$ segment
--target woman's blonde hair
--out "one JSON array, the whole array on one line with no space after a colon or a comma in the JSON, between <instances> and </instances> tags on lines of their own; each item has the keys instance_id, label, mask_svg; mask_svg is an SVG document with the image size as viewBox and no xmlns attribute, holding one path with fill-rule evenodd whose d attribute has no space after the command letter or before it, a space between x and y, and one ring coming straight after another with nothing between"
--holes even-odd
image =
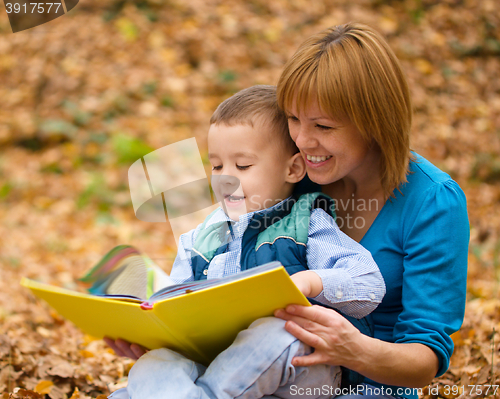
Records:
<instances>
[{"instance_id":1,"label":"woman's blonde hair","mask_svg":"<svg viewBox=\"0 0 500 399\"><path fill-rule=\"evenodd\" d=\"M387 196L392 195L393 189L406 182L409 160L414 158L410 151L409 137L411 125L412 111L408 85L397 58L381 35L368 26L356 22L329 28L311 37L304 42L285 66L277 86L278 105L286 111L290 110L294 102L298 109L304 110L309 102L316 99L321 110L333 119L341 119L348 118L357 128L368 144L375 141L381 150L380 176L383 189Z\"/></svg>"}]
</instances>

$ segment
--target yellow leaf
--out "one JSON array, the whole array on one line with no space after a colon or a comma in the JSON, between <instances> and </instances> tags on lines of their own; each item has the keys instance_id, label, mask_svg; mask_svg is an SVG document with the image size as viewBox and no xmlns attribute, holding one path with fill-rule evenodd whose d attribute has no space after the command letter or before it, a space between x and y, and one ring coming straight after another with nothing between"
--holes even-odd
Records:
<instances>
[{"instance_id":1,"label":"yellow leaf","mask_svg":"<svg viewBox=\"0 0 500 399\"><path fill-rule=\"evenodd\" d=\"M34 391L40 394L49 394L51 390L54 385L52 381L48 380L43 380L39 382L34 389Z\"/></svg>"},{"instance_id":2,"label":"yellow leaf","mask_svg":"<svg viewBox=\"0 0 500 399\"><path fill-rule=\"evenodd\" d=\"M69 398L72 399L78 399L80 398L80 394L78 388L79 387L75 387L75 389L71 397Z\"/></svg>"},{"instance_id":3,"label":"yellow leaf","mask_svg":"<svg viewBox=\"0 0 500 399\"><path fill-rule=\"evenodd\" d=\"M395 18L387 17L382 17L379 21L379 26L385 34L391 34L395 33L398 29L398 23L396 19Z\"/></svg>"},{"instance_id":4,"label":"yellow leaf","mask_svg":"<svg viewBox=\"0 0 500 399\"><path fill-rule=\"evenodd\" d=\"M450 336L454 343L457 347L462 345L464 341L460 333L460 331L457 331Z\"/></svg>"},{"instance_id":5,"label":"yellow leaf","mask_svg":"<svg viewBox=\"0 0 500 399\"><path fill-rule=\"evenodd\" d=\"M126 18L120 18L115 22L115 26L116 26L118 30L127 41L134 41L138 38L139 32L138 28L137 27L133 22Z\"/></svg>"},{"instance_id":6,"label":"yellow leaf","mask_svg":"<svg viewBox=\"0 0 500 399\"><path fill-rule=\"evenodd\" d=\"M424 59L417 59L415 63L417 68L421 73L426 74L430 74L433 72L433 68L432 64L428 61Z\"/></svg>"},{"instance_id":7,"label":"yellow leaf","mask_svg":"<svg viewBox=\"0 0 500 399\"><path fill-rule=\"evenodd\" d=\"M90 358L95 356L93 352L86 350L80 350L79 352L82 357L86 358Z\"/></svg>"}]
</instances>

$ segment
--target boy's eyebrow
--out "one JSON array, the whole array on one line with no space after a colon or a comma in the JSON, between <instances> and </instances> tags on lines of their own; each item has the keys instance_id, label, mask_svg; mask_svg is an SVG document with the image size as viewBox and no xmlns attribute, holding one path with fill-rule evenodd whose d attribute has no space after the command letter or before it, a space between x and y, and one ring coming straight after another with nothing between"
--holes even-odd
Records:
<instances>
[{"instance_id":1,"label":"boy's eyebrow","mask_svg":"<svg viewBox=\"0 0 500 399\"><path fill-rule=\"evenodd\" d=\"M234 154L234 157L242 157L256 159L259 157L253 153L241 151ZM208 155L208 159L217 158L218 158L218 155L209 153Z\"/></svg>"},{"instance_id":2,"label":"boy's eyebrow","mask_svg":"<svg viewBox=\"0 0 500 399\"><path fill-rule=\"evenodd\" d=\"M233 155L235 155L235 157L240 157L253 158L257 158L257 155L256 155L252 153L246 152L237 152L237 153Z\"/></svg>"}]
</instances>

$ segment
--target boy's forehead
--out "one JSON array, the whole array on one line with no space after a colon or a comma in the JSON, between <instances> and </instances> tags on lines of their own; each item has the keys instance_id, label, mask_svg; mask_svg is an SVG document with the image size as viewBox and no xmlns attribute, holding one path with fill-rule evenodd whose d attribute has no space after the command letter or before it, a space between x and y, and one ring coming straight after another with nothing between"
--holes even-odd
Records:
<instances>
[{"instance_id":1,"label":"boy's forehead","mask_svg":"<svg viewBox=\"0 0 500 399\"><path fill-rule=\"evenodd\" d=\"M211 124L209 131L209 141L208 139L209 152L213 152L217 148L210 148L211 141L210 138L216 136L219 130L227 128L235 131L239 128L242 128L245 132L245 139L260 146L261 145L266 145L278 139L277 134L273 134L273 127L271 123L267 121L261 121L265 118L258 118L258 120L246 123L237 123L225 124L227 123ZM240 152L245 153L244 148Z\"/></svg>"},{"instance_id":2,"label":"boy's forehead","mask_svg":"<svg viewBox=\"0 0 500 399\"><path fill-rule=\"evenodd\" d=\"M247 151L234 151L231 155L235 157L242 158L257 159L258 155L255 153ZM212 151L209 149L208 157L209 159L217 157L218 155L217 149L212 149Z\"/></svg>"}]
</instances>

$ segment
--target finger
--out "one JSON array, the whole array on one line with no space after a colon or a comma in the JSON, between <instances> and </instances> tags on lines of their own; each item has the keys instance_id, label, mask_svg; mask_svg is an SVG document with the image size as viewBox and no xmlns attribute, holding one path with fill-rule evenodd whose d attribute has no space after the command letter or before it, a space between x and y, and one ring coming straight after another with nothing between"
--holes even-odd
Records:
<instances>
[{"instance_id":1,"label":"finger","mask_svg":"<svg viewBox=\"0 0 500 399\"><path fill-rule=\"evenodd\" d=\"M317 349L325 347L325 342L320 336L305 329L303 327L292 321L287 321L285 325L285 329L291 334L305 344Z\"/></svg>"},{"instance_id":2,"label":"finger","mask_svg":"<svg viewBox=\"0 0 500 399\"><path fill-rule=\"evenodd\" d=\"M286 321L292 322L296 324L306 330L318 334L323 333L327 333L332 327L331 325L327 326L318 323L312 320L291 314L285 311L287 310L283 310L281 311L276 311L275 313L276 317L280 318Z\"/></svg>"},{"instance_id":3,"label":"finger","mask_svg":"<svg viewBox=\"0 0 500 399\"><path fill-rule=\"evenodd\" d=\"M132 359L137 360L137 358L133 351L131 349L131 343L122 339L117 339L115 342L117 347L125 354L123 355Z\"/></svg>"},{"instance_id":4,"label":"finger","mask_svg":"<svg viewBox=\"0 0 500 399\"><path fill-rule=\"evenodd\" d=\"M305 366L311 366L319 364L325 364L327 359L326 358L323 354L315 352L311 353L313 354L302 356L298 356L293 358L292 361L292 365L296 367Z\"/></svg>"},{"instance_id":5,"label":"finger","mask_svg":"<svg viewBox=\"0 0 500 399\"><path fill-rule=\"evenodd\" d=\"M122 352L118 346L116 345L115 340L112 339L108 337L104 337L103 339L106 344L114 351L117 356L122 356L122 357L126 356L126 354Z\"/></svg>"},{"instance_id":6,"label":"finger","mask_svg":"<svg viewBox=\"0 0 500 399\"><path fill-rule=\"evenodd\" d=\"M131 344L130 348L131 350L134 354L136 358L136 360L140 358L141 356L145 354L147 350L143 347L137 344Z\"/></svg>"},{"instance_id":7,"label":"finger","mask_svg":"<svg viewBox=\"0 0 500 399\"><path fill-rule=\"evenodd\" d=\"M310 306L290 305L284 310L292 315L304 319L320 324L324 326L331 326L333 322L343 317L338 313L331 309L316 305Z\"/></svg>"},{"instance_id":8,"label":"finger","mask_svg":"<svg viewBox=\"0 0 500 399\"><path fill-rule=\"evenodd\" d=\"M308 320L304 318L288 312L286 309L279 309L274 312L274 316L278 318L282 319L286 321L291 321L295 322L295 323L303 326Z\"/></svg>"}]
</instances>

